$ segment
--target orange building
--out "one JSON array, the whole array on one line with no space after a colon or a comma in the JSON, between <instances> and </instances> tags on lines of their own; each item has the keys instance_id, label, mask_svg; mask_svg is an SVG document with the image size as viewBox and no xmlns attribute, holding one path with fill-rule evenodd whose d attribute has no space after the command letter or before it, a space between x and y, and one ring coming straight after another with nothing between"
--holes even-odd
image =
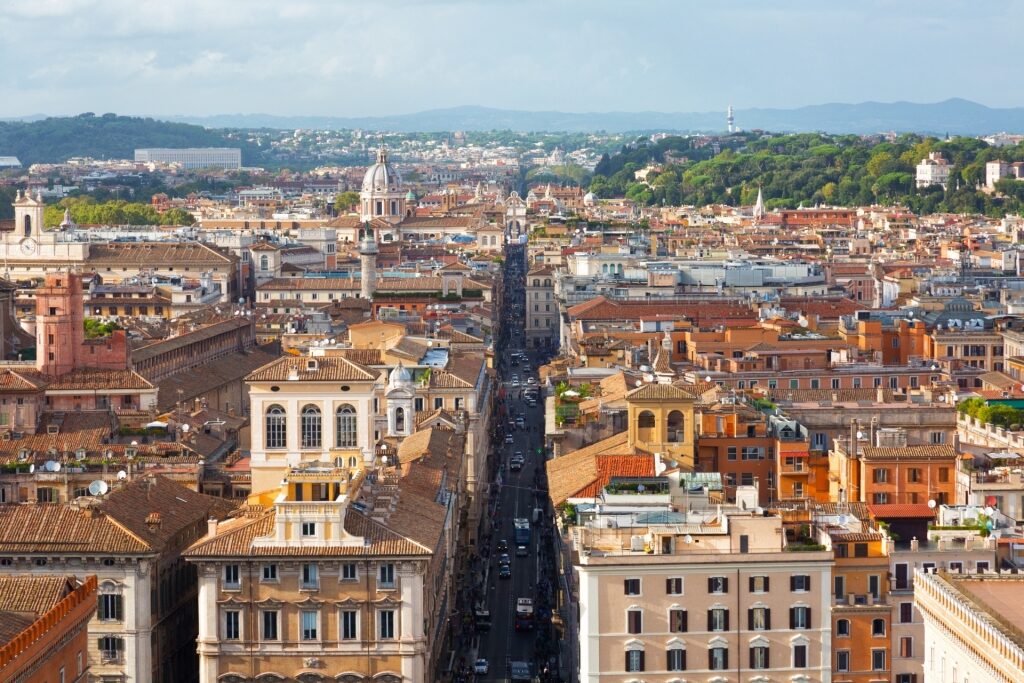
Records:
<instances>
[{"instance_id":1,"label":"orange building","mask_svg":"<svg viewBox=\"0 0 1024 683\"><path fill-rule=\"evenodd\" d=\"M858 319L849 324L845 321L839 325L839 333L843 339L863 353L882 352L881 362L885 365L906 365L912 356L923 357L928 356L928 333L924 321L903 319L889 320L876 318Z\"/></svg>"},{"instance_id":2,"label":"orange building","mask_svg":"<svg viewBox=\"0 0 1024 683\"><path fill-rule=\"evenodd\" d=\"M856 440L856 448L850 448L850 438L837 439L830 455L830 495L832 500L877 504L922 504L934 499L937 504L953 504L957 502L957 476L961 457L952 445L883 446L876 447L861 439Z\"/></svg>"},{"instance_id":3,"label":"orange building","mask_svg":"<svg viewBox=\"0 0 1024 683\"><path fill-rule=\"evenodd\" d=\"M719 472L722 478L723 492L727 501L734 501L737 486L757 485L759 492L759 504L764 505L775 499L775 464L774 460L775 440L768 432L768 425L762 413L733 404L719 404L702 410L699 418L700 432L697 442L697 470L705 472Z\"/></svg>"},{"instance_id":4,"label":"orange building","mask_svg":"<svg viewBox=\"0 0 1024 683\"><path fill-rule=\"evenodd\" d=\"M60 577L24 577L0 577L0 680L24 683L42 683L82 681L88 678L88 623L96 609L97 578L91 575L79 586L72 580Z\"/></svg>"},{"instance_id":5,"label":"orange building","mask_svg":"<svg viewBox=\"0 0 1024 683\"><path fill-rule=\"evenodd\" d=\"M888 602L888 580L889 562L886 539L880 533L854 519L850 527L860 527L859 531L841 526L826 532L834 554L832 627L833 639L833 681L837 683L874 683L880 680L890 681L892 607Z\"/></svg>"},{"instance_id":6,"label":"orange building","mask_svg":"<svg viewBox=\"0 0 1024 683\"><path fill-rule=\"evenodd\" d=\"M812 450L807 429L794 420L774 415L769 417L770 432L775 437L777 499L797 501L810 500L824 502L829 501L828 470L828 461L827 454L819 449Z\"/></svg>"}]
</instances>

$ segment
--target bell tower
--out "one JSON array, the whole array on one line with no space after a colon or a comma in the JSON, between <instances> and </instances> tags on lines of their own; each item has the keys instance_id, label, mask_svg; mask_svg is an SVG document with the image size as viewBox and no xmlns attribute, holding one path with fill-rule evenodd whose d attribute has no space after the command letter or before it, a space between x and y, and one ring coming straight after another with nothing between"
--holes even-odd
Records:
<instances>
[{"instance_id":1,"label":"bell tower","mask_svg":"<svg viewBox=\"0 0 1024 683\"><path fill-rule=\"evenodd\" d=\"M23 194L19 191L14 202L15 224L14 238L19 241L28 238L38 240L43 231L44 213L45 207L40 195L33 197L26 190Z\"/></svg>"}]
</instances>

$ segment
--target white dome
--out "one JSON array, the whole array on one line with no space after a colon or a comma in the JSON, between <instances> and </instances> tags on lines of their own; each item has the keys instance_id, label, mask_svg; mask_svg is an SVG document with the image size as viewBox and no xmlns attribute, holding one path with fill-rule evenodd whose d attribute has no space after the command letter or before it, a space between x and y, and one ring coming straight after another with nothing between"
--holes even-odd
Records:
<instances>
[{"instance_id":1,"label":"white dome","mask_svg":"<svg viewBox=\"0 0 1024 683\"><path fill-rule=\"evenodd\" d=\"M397 192L401 190L402 184L401 178L397 171L388 163L386 150L382 148L377 152L377 162L368 168L364 176L362 187L362 192Z\"/></svg>"},{"instance_id":2,"label":"white dome","mask_svg":"<svg viewBox=\"0 0 1024 683\"><path fill-rule=\"evenodd\" d=\"M596 195L592 192L587 192L583 198L583 202L585 206L592 206L596 204L597 199Z\"/></svg>"},{"instance_id":3,"label":"white dome","mask_svg":"<svg viewBox=\"0 0 1024 683\"><path fill-rule=\"evenodd\" d=\"M389 385L394 387L403 386L410 384L412 380L411 374L400 362L391 372L389 376Z\"/></svg>"}]
</instances>

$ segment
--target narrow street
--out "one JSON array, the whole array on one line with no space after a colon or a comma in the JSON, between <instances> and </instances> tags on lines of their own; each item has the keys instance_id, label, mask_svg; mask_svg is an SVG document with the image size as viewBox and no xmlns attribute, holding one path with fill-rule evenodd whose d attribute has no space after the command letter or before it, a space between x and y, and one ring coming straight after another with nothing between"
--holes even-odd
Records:
<instances>
[{"instance_id":1,"label":"narrow street","mask_svg":"<svg viewBox=\"0 0 1024 683\"><path fill-rule=\"evenodd\" d=\"M524 348L524 249L520 246L510 246L505 271L504 300L500 303L504 327L496 347L499 385L492 456L496 464L496 475L491 487L481 554L463 585L475 597L474 627L466 639L463 657L470 672L457 680L494 681L526 680L557 681L557 641L551 622L553 599L554 561L552 551L552 525L545 472L543 443L544 427L543 401L536 374L537 357L529 355ZM529 520L529 541L516 543L515 519ZM533 601L533 615L517 614L517 602L524 597ZM476 660L487 660L487 673L472 673ZM529 677L521 678L522 664L529 665ZM500 564L507 561L509 568L503 575Z\"/></svg>"}]
</instances>

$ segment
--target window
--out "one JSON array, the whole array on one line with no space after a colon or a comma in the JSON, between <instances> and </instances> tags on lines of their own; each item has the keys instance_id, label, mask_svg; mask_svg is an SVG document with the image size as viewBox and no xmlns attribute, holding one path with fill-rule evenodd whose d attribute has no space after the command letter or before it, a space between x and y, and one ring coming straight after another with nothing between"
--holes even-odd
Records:
<instances>
[{"instance_id":1,"label":"window","mask_svg":"<svg viewBox=\"0 0 1024 683\"><path fill-rule=\"evenodd\" d=\"M318 565L314 563L305 563L301 565L301 572L300 589L315 590L318 588Z\"/></svg>"},{"instance_id":2,"label":"window","mask_svg":"<svg viewBox=\"0 0 1024 683\"><path fill-rule=\"evenodd\" d=\"M949 472L950 468L946 467L940 467L938 471L938 479L940 483L949 483Z\"/></svg>"},{"instance_id":3,"label":"window","mask_svg":"<svg viewBox=\"0 0 1024 683\"><path fill-rule=\"evenodd\" d=\"M976 564L976 573L984 573L989 571L989 562L985 561L977 561Z\"/></svg>"},{"instance_id":4,"label":"window","mask_svg":"<svg viewBox=\"0 0 1024 683\"><path fill-rule=\"evenodd\" d=\"M238 640L240 637L240 612L237 610L227 610L224 614L224 638L227 640Z\"/></svg>"},{"instance_id":5,"label":"window","mask_svg":"<svg viewBox=\"0 0 1024 683\"><path fill-rule=\"evenodd\" d=\"M807 668L807 645L801 644L793 645L793 668Z\"/></svg>"},{"instance_id":6,"label":"window","mask_svg":"<svg viewBox=\"0 0 1024 683\"><path fill-rule=\"evenodd\" d=\"M907 471L907 483L918 483L922 481L920 468L909 468Z\"/></svg>"},{"instance_id":7,"label":"window","mask_svg":"<svg viewBox=\"0 0 1024 683\"><path fill-rule=\"evenodd\" d=\"M240 579L239 564L224 565L223 584L222 588L226 590L236 590L240 588Z\"/></svg>"},{"instance_id":8,"label":"window","mask_svg":"<svg viewBox=\"0 0 1024 683\"><path fill-rule=\"evenodd\" d=\"M316 537L316 522L303 522L301 526L301 535L304 537Z\"/></svg>"},{"instance_id":9,"label":"window","mask_svg":"<svg viewBox=\"0 0 1024 683\"><path fill-rule=\"evenodd\" d=\"M845 599L846 594L845 591L845 576L834 576L834 597L840 600Z\"/></svg>"},{"instance_id":10,"label":"window","mask_svg":"<svg viewBox=\"0 0 1024 683\"><path fill-rule=\"evenodd\" d=\"M63 666L59 668L58 675L58 683L65 683L65 669Z\"/></svg>"},{"instance_id":11,"label":"window","mask_svg":"<svg viewBox=\"0 0 1024 683\"><path fill-rule=\"evenodd\" d=\"M353 640L358 637L357 620L357 611L353 610L344 610L341 612L340 627L341 632L340 636L342 640Z\"/></svg>"},{"instance_id":12,"label":"window","mask_svg":"<svg viewBox=\"0 0 1024 683\"><path fill-rule=\"evenodd\" d=\"M301 613L301 640L306 641L314 641L318 639L318 612L314 610L303 610Z\"/></svg>"},{"instance_id":13,"label":"window","mask_svg":"<svg viewBox=\"0 0 1024 683\"><path fill-rule=\"evenodd\" d=\"M763 607L756 607L748 609L748 630L754 631L771 630L770 619L770 609Z\"/></svg>"},{"instance_id":14,"label":"window","mask_svg":"<svg viewBox=\"0 0 1024 683\"><path fill-rule=\"evenodd\" d=\"M378 612L379 638L383 640L395 639L395 610L381 610Z\"/></svg>"},{"instance_id":15,"label":"window","mask_svg":"<svg viewBox=\"0 0 1024 683\"><path fill-rule=\"evenodd\" d=\"M872 669L874 671L884 671L886 668L886 651L883 649L872 649L871 653Z\"/></svg>"},{"instance_id":16,"label":"window","mask_svg":"<svg viewBox=\"0 0 1024 683\"><path fill-rule=\"evenodd\" d=\"M688 629L688 614L686 610L682 609L669 609L669 631L675 633L685 633Z\"/></svg>"},{"instance_id":17,"label":"window","mask_svg":"<svg viewBox=\"0 0 1024 683\"><path fill-rule=\"evenodd\" d=\"M845 672L849 671L849 656L850 654L848 650L840 650L836 652L836 671L841 672Z\"/></svg>"},{"instance_id":18,"label":"window","mask_svg":"<svg viewBox=\"0 0 1024 683\"><path fill-rule=\"evenodd\" d=\"M872 636L877 637L884 637L886 634L886 628L885 619L877 618L872 620Z\"/></svg>"},{"instance_id":19,"label":"window","mask_svg":"<svg viewBox=\"0 0 1024 683\"><path fill-rule=\"evenodd\" d=\"M322 427L321 412L319 408L311 405L306 405L301 412L301 434L302 448L320 448L322 441Z\"/></svg>"},{"instance_id":20,"label":"window","mask_svg":"<svg viewBox=\"0 0 1024 683\"><path fill-rule=\"evenodd\" d=\"M790 588L792 592L807 591L811 591L811 577L808 575L794 575L790 577Z\"/></svg>"},{"instance_id":21,"label":"window","mask_svg":"<svg viewBox=\"0 0 1024 683\"><path fill-rule=\"evenodd\" d=\"M888 469L882 468L877 468L872 471L873 483L888 483Z\"/></svg>"},{"instance_id":22,"label":"window","mask_svg":"<svg viewBox=\"0 0 1024 683\"><path fill-rule=\"evenodd\" d=\"M765 646L756 646L750 648L750 669L765 669L769 668L769 647Z\"/></svg>"},{"instance_id":23,"label":"window","mask_svg":"<svg viewBox=\"0 0 1024 683\"><path fill-rule=\"evenodd\" d=\"M708 580L708 592L722 594L728 592L728 577L710 577Z\"/></svg>"},{"instance_id":24,"label":"window","mask_svg":"<svg viewBox=\"0 0 1024 683\"><path fill-rule=\"evenodd\" d=\"M727 449L727 458L729 461L733 461L737 460L737 447L733 446L729 446Z\"/></svg>"},{"instance_id":25,"label":"window","mask_svg":"<svg viewBox=\"0 0 1024 683\"><path fill-rule=\"evenodd\" d=\"M434 409L442 409L444 406L444 397L434 397Z\"/></svg>"},{"instance_id":26,"label":"window","mask_svg":"<svg viewBox=\"0 0 1024 683\"><path fill-rule=\"evenodd\" d=\"M673 443L681 443L685 441L685 419L681 411L670 411L667 417L667 441Z\"/></svg>"},{"instance_id":27,"label":"window","mask_svg":"<svg viewBox=\"0 0 1024 683\"><path fill-rule=\"evenodd\" d=\"M795 606L790 609L790 629L807 629L811 628L811 608L807 606Z\"/></svg>"},{"instance_id":28,"label":"window","mask_svg":"<svg viewBox=\"0 0 1024 683\"><path fill-rule=\"evenodd\" d=\"M271 610L264 610L261 614L262 639L268 641L274 641L278 640L278 612Z\"/></svg>"},{"instance_id":29,"label":"window","mask_svg":"<svg viewBox=\"0 0 1024 683\"><path fill-rule=\"evenodd\" d=\"M625 654L625 670L628 672L640 672L644 671L644 650L628 650Z\"/></svg>"},{"instance_id":30,"label":"window","mask_svg":"<svg viewBox=\"0 0 1024 683\"><path fill-rule=\"evenodd\" d=\"M727 608L713 608L708 610L708 631L727 631L729 628L729 617Z\"/></svg>"},{"instance_id":31,"label":"window","mask_svg":"<svg viewBox=\"0 0 1024 683\"><path fill-rule=\"evenodd\" d=\"M636 578L632 579L624 579L624 595L640 595L640 579Z\"/></svg>"},{"instance_id":32,"label":"window","mask_svg":"<svg viewBox=\"0 0 1024 683\"><path fill-rule=\"evenodd\" d=\"M339 407L336 412L336 448L353 448L357 447L357 420L356 411L353 406L347 404Z\"/></svg>"},{"instance_id":33,"label":"window","mask_svg":"<svg viewBox=\"0 0 1024 683\"><path fill-rule=\"evenodd\" d=\"M854 543L854 558L864 558L868 557L868 543Z\"/></svg>"},{"instance_id":34,"label":"window","mask_svg":"<svg viewBox=\"0 0 1024 683\"><path fill-rule=\"evenodd\" d=\"M262 581L267 582L274 582L278 581L277 564L264 564L262 567Z\"/></svg>"},{"instance_id":35,"label":"window","mask_svg":"<svg viewBox=\"0 0 1024 683\"><path fill-rule=\"evenodd\" d=\"M666 579L666 594L671 595L683 595L683 579L679 577Z\"/></svg>"},{"instance_id":36,"label":"window","mask_svg":"<svg viewBox=\"0 0 1024 683\"><path fill-rule=\"evenodd\" d=\"M638 609L627 610L627 632L631 634L638 634L642 633L642 611Z\"/></svg>"},{"instance_id":37,"label":"window","mask_svg":"<svg viewBox=\"0 0 1024 683\"><path fill-rule=\"evenodd\" d=\"M673 648L666 651L667 656L666 669L673 672L684 671L686 670L686 653L685 649L679 648Z\"/></svg>"},{"instance_id":38,"label":"window","mask_svg":"<svg viewBox=\"0 0 1024 683\"><path fill-rule=\"evenodd\" d=\"M749 592L754 593L765 593L769 592L770 583L768 576L751 576L749 579Z\"/></svg>"},{"instance_id":39,"label":"window","mask_svg":"<svg viewBox=\"0 0 1024 683\"><path fill-rule=\"evenodd\" d=\"M896 675L896 683L917 683L916 673L902 673ZM965 683L967 683L967 679L965 679Z\"/></svg>"},{"instance_id":40,"label":"window","mask_svg":"<svg viewBox=\"0 0 1024 683\"><path fill-rule=\"evenodd\" d=\"M913 638L909 636L900 637L899 648L899 656L903 658L911 658L914 656L913 651Z\"/></svg>"},{"instance_id":41,"label":"window","mask_svg":"<svg viewBox=\"0 0 1024 683\"><path fill-rule=\"evenodd\" d=\"M836 635L840 637L850 637L850 621L847 619L839 619L836 623Z\"/></svg>"},{"instance_id":42,"label":"window","mask_svg":"<svg viewBox=\"0 0 1024 683\"><path fill-rule=\"evenodd\" d=\"M343 563L341 569L341 580L346 581L354 581L358 579L357 565L354 563Z\"/></svg>"},{"instance_id":43,"label":"window","mask_svg":"<svg viewBox=\"0 0 1024 683\"><path fill-rule=\"evenodd\" d=\"M101 621L119 621L123 620L123 598L121 595L109 594L102 594L99 596L98 617Z\"/></svg>"},{"instance_id":44,"label":"window","mask_svg":"<svg viewBox=\"0 0 1024 683\"><path fill-rule=\"evenodd\" d=\"M36 491L37 503L53 503L58 502L58 498L57 489L50 487L38 487Z\"/></svg>"},{"instance_id":45,"label":"window","mask_svg":"<svg viewBox=\"0 0 1024 683\"><path fill-rule=\"evenodd\" d=\"M638 428L643 429L655 428L655 417L653 412L644 410L638 414Z\"/></svg>"},{"instance_id":46,"label":"window","mask_svg":"<svg viewBox=\"0 0 1024 683\"><path fill-rule=\"evenodd\" d=\"M913 602L901 602L899 608L899 623L913 623Z\"/></svg>"},{"instance_id":47,"label":"window","mask_svg":"<svg viewBox=\"0 0 1024 683\"><path fill-rule=\"evenodd\" d=\"M799 389L799 380L797 379L790 379L789 384L789 388L792 389Z\"/></svg>"},{"instance_id":48,"label":"window","mask_svg":"<svg viewBox=\"0 0 1024 683\"><path fill-rule=\"evenodd\" d=\"M122 638L114 636L105 636L98 639L98 648L100 652L101 663L116 663L122 660L124 649L124 642Z\"/></svg>"},{"instance_id":49,"label":"window","mask_svg":"<svg viewBox=\"0 0 1024 683\"><path fill-rule=\"evenodd\" d=\"M709 669L714 670L724 670L728 669L728 651L726 647L713 647L709 649Z\"/></svg>"},{"instance_id":50,"label":"window","mask_svg":"<svg viewBox=\"0 0 1024 683\"><path fill-rule=\"evenodd\" d=\"M945 432L931 432L930 435L930 443L934 445L941 445L945 443Z\"/></svg>"},{"instance_id":51,"label":"window","mask_svg":"<svg viewBox=\"0 0 1024 683\"><path fill-rule=\"evenodd\" d=\"M870 575L868 578L868 591L877 602L880 599L881 595L880 585L881 579L879 575Z\"/></svg>"},{"instance_id":52,"label":"window","mask_svg":"<svg viewBox=\"0 0 1024 683\"><path fill-rule=\"evenodd\" d=\"M265 439L266 443L265 446L269 449L281 449L286 448L287 432L285 409L278 405L274 405L267 409L265 422L266 430Z\"/></svg>"},{"instance_id":53,"label":"window","mask_svg":"<svg viewBox=\"0 0 1024 683\"><path fill-rule=\"evenodd\" d=\"M378 583L378 589L395 589L395 579L394 564L389 563L379 564Z\"/></svg>"}]
</instances>

